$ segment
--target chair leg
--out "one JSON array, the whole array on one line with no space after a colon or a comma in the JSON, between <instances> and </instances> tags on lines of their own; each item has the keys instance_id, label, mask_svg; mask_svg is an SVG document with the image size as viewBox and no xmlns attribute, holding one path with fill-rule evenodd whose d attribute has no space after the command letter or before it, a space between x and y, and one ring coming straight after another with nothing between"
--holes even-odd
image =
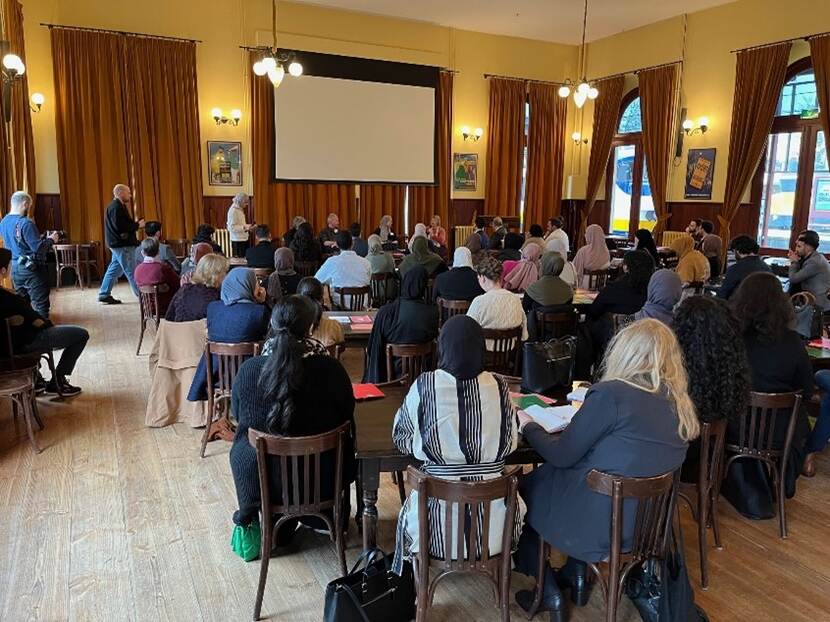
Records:
<instances>
[{"instance_id":1,"label":"chair leg","mask_svg":"<svg viewBox=\"0 0 830 622\"><path fill-rule=\"evenodd\" d=\"M345 556L345 545L344 538L346 537L342 528L343 518L339 516L339 520L335 521L334 530L335 528L335 544L337 551L341 572L341 576L345 576L347 574L347 570ZM346 525L348 521L348 517L345 518Z\"/></svg>"},{"instance_id":2,"label":"chair leg","mask_svg":"<svg viewBox=\"0 0 830 622\"><path fill-rule=\"evenodd\" d=\"M31 402L28 395L24 394L20 394L12 399L18 401L26 425L28 435L32 448L35 453L40 453L41 451L35 436L32 423Z\"/></svg>"},{"instance_id":3,"label":"chair leg","mask_svg":"<svg viewBox=\"0 0 830 622\"><path fill-rule=\"evenodd\" d=\"M395 472L399 497L401 505L403 505L406 499L406 495L404 483L404 476L402 471Z\"/></svg>"},{"instance_id":4,"label":"chair leg","mask_svg":"<svg viewBox=\"0 0 830 622\"><path fill-rule=\"evenodd\" d=\"M713 490L710 502L710 517L715 545L718 550L722 550L723 548L721 541L718 518L718 499L719 495Z\"/></svg>"},{"instance_id":5,"label":"chair leg","mask_svg":"<svg viewBox=\"0 0 830 622\"><path fill-rule=\"evenodd\" d=\"M273 534L273 529L269 524L264 526L262 539L260 556L261 560L260 567L260 575L253 616L253 620L259 620L260 618L262 604L267 576L271 550L271 538ZM270 517L262 517L267 520Z\"/></svg>"},{"instance_id":6,"label":"chair leg","mask_svg":"<svg viewBox=\"0 0 830 622\"><path fill-rule=\"evenodd\" d=\"M707 546L707 519L708 513L707 508L699 508L698 523L698 533L700 561L701 583L702 590L708 590L708 569Z\"/></svg>"},{"instance_id":7,"label":"chair leg","mask_svg":"<svg viewBox=\"0 0 830 622\"><path fill-rule=\"evenodd\" d=\"M549 547L540 534L538 549L539 549L536 582L534 599L529 610L526 615L527 619L530 620L536 615L542 600L544 588L544 580L547 558L549 554Z\"/></svg>"},{"instance_id":8,"label":"chair leg","mask_svg":"<svg viewBox=\"0 0 830 622\"><path fill-rule=\"evenodd\" d=\"M415 579L417 587L416 594L416 622L425 622L426 618L426 613L429 606L429 573L428 566L422 569L422 565L416 562L415 571Z\"/></svg>"},{"instance_id":9,"label":"chair leg","mask_svg":"<svg viewBox=\"0 0 830 622\"><path fill-rule=\"evenodd\" d=\"M209 394L208 403L208 416L207 418L204 432L202 436L200 452L200 457L204 458L211 427L215 417L214 406L214 397Z\"/></svg>"},{"instance_id":10,"label":"chair leg","mask_svg":"<svg viewBox=\"0 0 830 622\"><path fill-rule=\"evenodd\" d=\"M780 536L783 540L788 537L785 507L785 479L783 471L776 471L776 475L777 481L775 481L778 499L779 528Z\"/></svg>"},{"instance_id":11,"label":"chair leg","mask_svg":"<svg viewBox=\"0 0 830 622\"><path fill-rule=\"evenodd\" d=\"M500 599L500 604L502 616L502 622L510 622L510 604L509 600L510 582L511 575L508 565L506 571L502 570L499 577ZM502 555L509 555L506 552Z\"/></svg>"},{"instance_id":12,"label":"chair leg","mask_svg":"<svg viewBox=\"0 0 830 622\"><path fill-rule=\"evenodd\" d=\"M43 430L45 426L40 416L37 404L36 396L33 390L30 396L30 401L32 412L34 419L38 426L40 430Z\"/></svg>"},{"instance_id":13,"label":"chair leg","mask_svg":"<svg viewBox=\"0 0 830 622\"><path fill-rule=\"evenodd\" d=\"M142 319L140 332L140 336L136 352L137 357L140 353L141 346L143 341L144 333L146 328L146 324L144 320Z\"/></svg>"}]
</instances>

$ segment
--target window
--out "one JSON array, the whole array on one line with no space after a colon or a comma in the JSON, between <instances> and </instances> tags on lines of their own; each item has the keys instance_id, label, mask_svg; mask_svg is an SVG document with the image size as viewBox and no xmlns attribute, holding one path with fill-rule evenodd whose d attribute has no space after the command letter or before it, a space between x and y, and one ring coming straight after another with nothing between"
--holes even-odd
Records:
<instances>
[{"instance_id":1,"label":"window","mask_svg":"<svg viewBox=\"0 0 830 622\"><path fill-rule=\"evenodd\" d=\"M810 58L806 58L793 64L788 70L787 81L782 89L766 151L755 179L753 202L759 204L758 242L763 248L783 250L794 247L794 239L801 230L809 228L817 231L822 239L830 240L830 180L824 134L821 130L814 72L810 64Z\"/></svg>"},{"instance_id":2,"label":"window","mask_svg":"<svg viewBox=\"0 0 830 622\"><path fill-rule=\"evenodd\" d=\"M613 150L606 176L606 195L610 204L609 235L631 238L638 228L653 229L656 219L643 153L642 140L642 123L639 94L636 88L623 99L617 133L612 143Z\"/></svg>"}]
</instances>

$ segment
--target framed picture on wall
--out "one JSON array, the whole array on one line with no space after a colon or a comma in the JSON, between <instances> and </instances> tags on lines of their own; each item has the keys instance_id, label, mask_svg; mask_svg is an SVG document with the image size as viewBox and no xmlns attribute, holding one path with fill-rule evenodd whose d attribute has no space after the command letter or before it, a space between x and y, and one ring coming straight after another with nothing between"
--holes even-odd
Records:
<instances>
[{"instance_id":1,"label":"framed picture on wall","mask_svg":"<svg viewBox=\"0 0 830 622\"><path fill-rule=\"evenodd\" d=\"M684 197L686 199L712 200L712 187L716 152L716 148L706 148L704 149L689 149L688 156Z\"/></svg>"},{"instance_id":2,"label":"framed picture on wall","mask_svg":"<svg viewBox=\"0 0 830 622\"><path fill-rule=\"evenodd\" d=\"M208 155L208 170L209 186L242 186L242 142L207 141Z\"/></svg>"},{"instance_id":3,"label":"framed picture on wall","mask_svg":"<svg viewBox=\"0 0 830 622\"><path fill-rule=\"evenodd\" d=\"M475 191L477 187L477 166L478 154L472 153L468 154L460 153L454 153L453 158L453 188L457 191Z\"/></svg>"}]
</instances>

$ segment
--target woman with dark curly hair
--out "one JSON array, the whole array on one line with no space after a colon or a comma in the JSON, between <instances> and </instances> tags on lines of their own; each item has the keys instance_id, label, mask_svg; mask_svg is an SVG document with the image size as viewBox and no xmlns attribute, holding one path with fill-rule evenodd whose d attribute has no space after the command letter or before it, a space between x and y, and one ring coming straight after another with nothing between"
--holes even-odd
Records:
<instances>
[{"instance_id":1,"label":"woman with dark curly hair","mask_svg":"<svg viewBox=\"0 0 830 622\"><path fill-rule=\"evenodd\" d=\"M749 366L738 322L724 302L708 296L694 296L686 299L677 309L674 315L673 327L683 353L684 364L688 377L693 380L689 385L688 391L701 422L709 423L722 419L733 420L746 406L750 384ZM697 482L700 446L698 440L690 444L682 475L684 480Z\"/></svg>"},{"instance_id":2,"label":"woman with dark curly hair","mask_svg":"<svg viewBox=\"0 0 830 622\"><path fill-rule=\"evenodd\" d=\"M800 392L806 402L813 392L813 375L810 362L802 339L792 328L794 323L793 309L777 278L772 273L754 273L745 278L730 301L737 320L746 349L750 370L752 391L773 393ZM745 516L752 518L770 518L774 517L771 485L765 469L758 460L737 460L731 465L722 490L725 497ZM801 471L805 455L805 441L809 431L806 413L803 409L799 412L785 475L785 491L788 498L794 497L796 480ZM783 448L789 418L779 413L773 433L773 445ZM739 431L735 425L729 425L727 433L727 442L738 439Z\"/></svg>"},{"instance_id":3,"label":"woman with dark curly hair","mask_svg":"<svg viewBox=\"0 0 830 622\"><path fill-rule=\"evenodd\" d=\"M322 258L322 248L311 226L308 222L304 222L298 226L289 248L292 250L297 261L307 262L314 261L319 262Z\"/></svg>"}]
</instances>

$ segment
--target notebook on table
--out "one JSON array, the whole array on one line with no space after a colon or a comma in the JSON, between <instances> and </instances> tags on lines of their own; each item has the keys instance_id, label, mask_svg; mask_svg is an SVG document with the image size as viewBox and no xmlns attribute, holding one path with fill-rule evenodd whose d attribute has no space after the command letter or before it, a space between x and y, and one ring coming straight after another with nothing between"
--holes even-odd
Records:
<instances>
[{"instance_id":1,"label":"notebook on table","mask_svg":"<svg viewBox=\"0 0 830 622\"><path fill-rule=\"evenodd\" d=\"M554 407L543 407L536 405L532 405L523 410L548 433L553 433L562 431L570 424L571 420L578 409L572 405L566 405Z\"/></svg>"},{"instance_id":2,"label":"notebook on table","mask_svg":"<svg viewBox=\"0 0 830 622\"><path fill-rule=\"evenodd\" d=\"M510 397L515 407L522 410L526 410L530 406L537 405L543 408L548 406L554 404L556 400L539 394L524 394L511 392Z\"/></svg>"},{"instance_id":3,"label":"notebook on table","mask_svg":"<svg viewBox=\"0 0 830 622\"><path fill-rule=\"evenodd\" d=\"M375 384L353 384L353 392L355 400L360 401L383 398L385 395Z\"/></svg>"}]
</instances>

